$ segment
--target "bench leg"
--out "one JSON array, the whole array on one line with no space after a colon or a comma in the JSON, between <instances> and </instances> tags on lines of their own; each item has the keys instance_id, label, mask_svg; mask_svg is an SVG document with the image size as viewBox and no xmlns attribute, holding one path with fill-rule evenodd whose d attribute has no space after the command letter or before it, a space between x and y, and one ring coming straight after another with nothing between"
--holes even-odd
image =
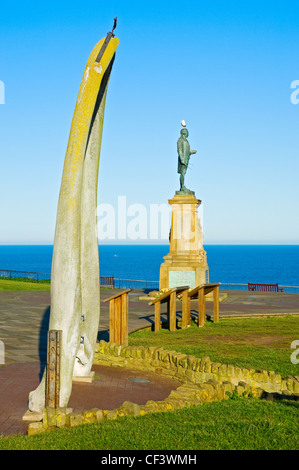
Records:
<instances>
[{"instance_id":1,"label":"bench leg","mask_svg":"<svg viewBox=\"0 0 299 470\"><path fill-rule=\"evenodd\" d=\"M114 299L110 301L109 310L110 310L109 327L109 341L111 342L115 342L115 301Z\"/></svg>"},{"instance_id":2,"label":"bench leg","mask_svg":"<svg viewBox=\"0 0 299 470\"><path fill-rule=\"evenodd\" d=\"M156 302L155 305L155 332L160 331L161 327L161 304L160 302Z\"/></svg>"},{"instance_id":3,"label":"bench leg","mask_svg":"<svg viewBox=\"0 0 299 470\"><path fill-rule=\"evenodd\" d=\"M155 305L155 331L160 331L161 329L161 304L160 302L156 302Z\"/></svg>"},{"instance_id":4,"label":"bench leg","mask_svg":"<svg viewBox=\"0 0 299 470\"><path fill-rule=\"evenodd\" d=\"M206 307L205 300L204 289L199 289L198 294L198 326L200 327L204 326L205 322L206 312Z\"/></svg>"},{"instance_id":5,"label":"bench leg","mask_svg":"<svg viewBox=\"0 0 299 470\"><path fill-rule=\"evenodd\" d=\"M176 293L174 292L170 294L169 311L169 330L171 331L175 331L176 329Z\"/></svg>"},{"instance_id":6,"label":"bench leg","mask_svg":"<svg viewBox=\"0 0 299 470\"><path fill-rule=\"evenodd\" d=\"M119 345L121 345L121 341L122 319L122 299L123 298L119 297L115 299L115 313L114 320L115 318L114 327L114 342Z\"/></svg>"},{"instance_id":7,"label":"bench leg","mask_svg":"<svg viewBox=\"0 0 299 470\"><path fill-rule=\"evenodd\" d=\"M184 329L190 327L191 322L190 311L190 298L188 294L188 292L187 290L182 293L182 328Z\"/></svg>"},{"instance_id":8,"label":"bench leg","mask_svg":"<svg viewBox=\"0 0 299 470\"><path fill-rule=\"evenodd\" d=\"M122 303L122 314L121 333L121 344L124 345L128 345L128 294L124 294L121 299Z\"/></svg>"},{"instance_id":9,"label":"bench leg","mask_svg":"<svg viewBox=\"0 0 299 470\"><path fill-rule=\"evenodd\" d=\"M214 323L218 323L219 321L219 288L218 285L215 289L214 287L213 296L213 309L214 317L213 319Z\"/></svg>"}]
</instances>

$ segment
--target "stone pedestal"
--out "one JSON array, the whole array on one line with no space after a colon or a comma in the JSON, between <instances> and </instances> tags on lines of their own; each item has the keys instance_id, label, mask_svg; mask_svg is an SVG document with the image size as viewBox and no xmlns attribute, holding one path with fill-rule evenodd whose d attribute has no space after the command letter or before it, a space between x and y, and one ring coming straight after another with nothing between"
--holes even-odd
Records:
<instances>
[{"instance_id":1,"label":"stone pedestal","mask_svg":"<svg viewBox=\"0 0 299 470\"><path fill-rule=\"evenodd\" d=\"M172 217L170 237L170 249L169 254L165 256L160 268L160 289L187 286L194 288L201 284L209 283L209 269L208 267L206 253L203 247L203 236L202 229L198 215L198 209L201 203L193 194L176 194L169 202L172 209Z\"/></svg>"}]
</instances>

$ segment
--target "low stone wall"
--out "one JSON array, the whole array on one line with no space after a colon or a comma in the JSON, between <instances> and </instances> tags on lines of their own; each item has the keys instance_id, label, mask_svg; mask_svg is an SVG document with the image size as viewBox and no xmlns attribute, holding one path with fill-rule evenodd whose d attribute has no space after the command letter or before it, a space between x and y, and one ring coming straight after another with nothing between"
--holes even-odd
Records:
<instances>
[{"instance_id":1,"label":"low stone wall","mask_svg":"<svg viewBox=\"0 0 299 470\"><path fill-rule=\"evenodd\" d=\"M277 392L286 395L295 394L299 394L299 377L293 377L289 376L284 378L272 371L242 368L229 364L223 364L216 362L212 362L209 357L199 358L156 347L151 347L145 348L141 346L119 346L113 343L108 343L101 341L96 347L94 362L100 364L120 365L126 367L156 372L166 376L175 378L185 383L200 384L212 380L220 383L228 381L235 385L243 382L254 388L260 388L269 393Z\"/></svg>"},{"instance_id":2,"label":"low stone wall","mask_svg":"<svg viewBox=\"0 0 299 470\"><path fill-rule=\"evenodd\" d=\"M83 424L119 419L125 416L143 416L149 413L175 410L226 399L231 396L265 398L271 399L288 398L298 399L299 395L299 378L289 377L282 379L280 375L267 371L261 371L212 362L209 357L198 358L159 348L153 347L148 348L128 346L119 346L113 343L108 343L101 341L96 347L94 363L113 366L118 366L153 372L178 379L183 385L172 391L168 397L161 401L149 401L144 405L139 405L126 401L118 409L112 410L93 409L82 413L76 414L65 408L53 409L48 408L44 410L42 421L29 424L28 435L34 434L57 428L77 426Z\"/></svg>"},{"instance_id":3,"label":"low stone wall","mask_svg":"<svg viewBox=\"0 0 299 470\"><path fill-rule=\"evenodd\" d=\"M108 410L94 409L76 414L64 408L54 409L48 408L44 410L43 419L39 422L30 423L28 427L28 435L31 435L59 428L77 426L83 424L114 420L127 416L143 416L149 413L155 413L176 410L200 405L202 403L210 403L214 401L220 401L224 399L229 399L229 394L233 395L234 393L245 398L251 395L258 398L262 396L263 389L255 390L245 384L234 385L230 382L217 383L216 381L210 380L207 382L199 385L183 384L175 390L172 391L168 397L161 401L154 401L150 400L144 405L139 405L126 400L119 408L112 410Z\"/></svg>"}]
</instances>

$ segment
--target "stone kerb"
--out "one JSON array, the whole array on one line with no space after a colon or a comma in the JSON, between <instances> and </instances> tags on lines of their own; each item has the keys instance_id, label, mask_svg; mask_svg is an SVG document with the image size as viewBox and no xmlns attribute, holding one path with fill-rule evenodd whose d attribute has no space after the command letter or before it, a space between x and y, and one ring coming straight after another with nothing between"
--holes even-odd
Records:
<instances>
[{"instance_id":1,"label":"stone kerb","mask_svg":"<svg viewBox=\"0 0 299 470\"><path fill-rule=\"evenodd\" d=\"M199 358L194 357L156 347L148 347L120 346L113 343L102 341L97 344L93 363L132 368L136 370L143 370L150 371L178 379L182 383L177 389L172 391L166 399L161 401L149 401L144 405L139 405L126 400L118 409L112 410L93 409L82 413L73 413L64 408L52 409L46 407L41 421L28 424L28 436L53 429L64 427L71 427L83 424L113 420L128 416L143 416L149 413L175 410L226 399L232 394L242 397L271 398L269 399L284 398L299 399L299 378L290 376L284 379L279 375L271 371L249 369L236 367L232 365L212 362L209 357Z\"/></svg>"},{"instance_id":2,"label":"stone kerb","mask_svg":"<svg viewBox=\"0 0 299 470\"><path fill-rule=\"evenodd\" d=\"M120 346L113 343L108 343L101 341L96 347L94 362L98 364L122 365L124 367L133 367L136 369L152 371L170 377L178 379L184 383L200 384L212 379L220 383L228 381L235 385L243 382L254 388L260 388L267 392L272 393L277 392L286 395L299 393L299 378L290 376L284 378L272 371L242 368L229 364L223 364L216 362L212 362L209 357L198 358L173 351L157 347L151 347L145 348L141 346Z\"/></svg>"}]
</instances>

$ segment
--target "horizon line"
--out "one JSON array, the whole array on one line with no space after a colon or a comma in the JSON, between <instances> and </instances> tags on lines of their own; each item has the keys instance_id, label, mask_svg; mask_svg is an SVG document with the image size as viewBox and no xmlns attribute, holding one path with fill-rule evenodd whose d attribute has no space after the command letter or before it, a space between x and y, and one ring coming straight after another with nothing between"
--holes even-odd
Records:
<instances>
[{"instance_id":1,"label":"horizon line","mask_svg":"<svg viewBox=\"0 0 299 470\"><path fill-rule=\"evenodd\" d=\"M243 246L299 246L299 242L240 242L235 242L209 242L203 243L203 246L231 246L229 245L236 246L236 245ZM171 243L161 243L163 242L151 243L141 242L137 243L129 242L107 243L98 243L98 246L169 246ZM45 243L31 242L6 243L0 242L0 246L54 246L54 243L52 242Z\"/></svg>"}]
</instances>

